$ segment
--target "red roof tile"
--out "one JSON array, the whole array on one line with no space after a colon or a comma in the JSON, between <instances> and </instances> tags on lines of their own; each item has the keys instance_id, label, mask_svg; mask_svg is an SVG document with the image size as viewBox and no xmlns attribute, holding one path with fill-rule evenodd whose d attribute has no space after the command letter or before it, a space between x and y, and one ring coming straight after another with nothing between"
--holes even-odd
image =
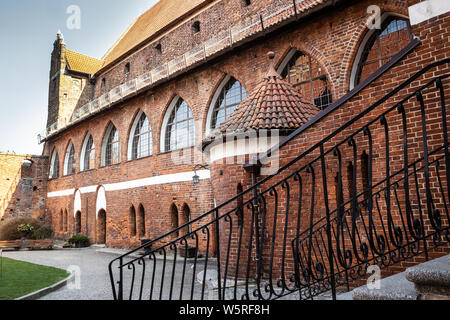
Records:
<instances>
[{"instance_id":1,"label":"red roof tile","mask_svg":"<svg viewBox=\"0 0 450 320\"><path fill-rule=\"evenodd\" d=\"M275 70L273 64L274 53L268 53L271 60L271 65L268 72L262 81L248 97L239 106L230 116L212 135L216 135L217 131L223 134L232 134L249 130L272 129L286 130L299 128L320 111L319 108L308 101L289 83L281 78L281 77Z\"/></svg>"}]
</instances>

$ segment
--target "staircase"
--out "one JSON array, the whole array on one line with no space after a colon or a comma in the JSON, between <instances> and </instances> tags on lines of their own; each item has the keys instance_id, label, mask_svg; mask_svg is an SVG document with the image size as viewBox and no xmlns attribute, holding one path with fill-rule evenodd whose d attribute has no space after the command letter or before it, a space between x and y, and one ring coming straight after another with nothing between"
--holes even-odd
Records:
<instances>
[{"instance_id":1,"label":"staircase","mask_svg":"<svg viewBox=\"0 0 450 320\"><path fill-rule=\"evenodd\" d=\"M365 286L355 289L351 292L353 300L450 300L450 255L447 255L409 268L404 272L382 279L379 284L379 288L370 289Z\"/></svg>"},{"instance_id":2,"label":"staircase","mask_svg":"<svg viewBox=\"0 0 450 320\"><path fill-rule=\"evenodd\" d=\"M349 290L371 274L372 267L389 270L414 259L428 260L438 252L449 252L450 234L449 214L450 184L450 159L447 128L449 121L447 101L450 88L450 75L439 72L449 66L450 59L444 59L427 66L337 129L280 168L276 174L266 177L247 190L186 224L152 241L151 250L140 257L133 256L145 246L136 249L111 261L109 271L114 299L205 300L266 300L295 298L300 300L313 299L329 294L332 299L337 299L337 293ZM202 253L202 257L180 257L181 252L193 247Z\"/></svg>"}]
</instances>

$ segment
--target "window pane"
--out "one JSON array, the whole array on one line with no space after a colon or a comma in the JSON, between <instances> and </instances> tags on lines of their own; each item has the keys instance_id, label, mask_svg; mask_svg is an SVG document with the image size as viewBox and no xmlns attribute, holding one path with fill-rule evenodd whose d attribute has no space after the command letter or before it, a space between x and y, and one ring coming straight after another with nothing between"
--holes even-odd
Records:
<instances>
[{"instance_id":1,"label":"window pane","mask_svg":"<svg viewBox=\"0 0 450 320\"><path fill-rule=\"evenodd\" d=\"M315 59L299 51L297 51L289 61L284 69L281 73L281 76L295 87L304 97L306 99L320 108L324 109L333 102L328 82L325 71Z\"/></svg>"},{"instance_id":2,"label":"window pane","mask_svg":"<svg viewBox=\"0 0 450 320\"><path fill-rule=\"evenodd\" d=\"M386 63L390 61L392 57L402 49L409 43L411 36L408 26L408 23L404 20L395 19L388 22L383 29L376 32L369 41L362 55L361 60L356 79L356 85L369 77L369 75L377 70Z\"/></svg>"},{"instance_id":3,"label":"window pane","mask_svg":"<svg viewBox=\"0 0 450 320\"><path fill-rule=\"evenodd\" d=\"M119 163L120 159L120 145L118 133L117 129L113 126L110 133L107 141L105 157L105 165L110 165Z\"/></svg>"},{"instance_id":4,"label":"window pane","mask_svg":"<svg viewBox=\"0 0 450 320\"><path fill-rule=\"evenodd\" d=\"M192 136L194 136L195 129L194 128L194 124L192 112L189 107L184 101L180 99L176 104L169 118L169 122L166 129L165 144L165 150L168 151L185 148L194 145L193 141L190 137L190 131Z\"/></svg>"},{"instance_id":5,"label":"window pane","mask_svg":"<svg viewBox=\"0 0 450 320\"><path fill-rule=\"evenodd\" d=\"M138 159L147 156L151 154L152 145L151 138L151 128L147 117L143 114L142 114L136 127L133 139L132 148L132 159Z\"/></svg>"},{"instance_id":6,"label":"window pane","mask_svg":"<svg viewBox=\"0 0 450 320\"><path fill-rule=\"evenodd\" d=\"M84 161L84 170L89 170L94 168L95 166L95 149L92 136L90 136L86 145L86 148L83 161Z\"/></svg>"},{"instance_id":7,"label":"window pane","mask_svg":"<svg viewBox=\"0 0 450 320\"><path fill-rule=\"evenodd\" d=\"M223 88L215 105L211 123L211 128L214 129L220 126L235 110L240 103L247 97L247 93L241 84L236 80L231 78L227 84Z\"/></svg>"}]
</instances>

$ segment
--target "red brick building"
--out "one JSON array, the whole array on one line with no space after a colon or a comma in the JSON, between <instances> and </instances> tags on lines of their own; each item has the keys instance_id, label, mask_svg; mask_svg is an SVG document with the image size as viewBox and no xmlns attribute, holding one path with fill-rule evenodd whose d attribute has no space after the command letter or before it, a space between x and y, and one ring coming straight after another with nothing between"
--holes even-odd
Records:
<instances>
[{"instance_id":1,"label":"red brick building","mask_svg":"<svg viewBox=\"0 0 450 320\"><path fill-rule=\"evenodd\" d=\"M340 145L326 156L335 159L316 169L313 164L304 178L304 199L289 201L302 193L291 185L290 195L267 201L265 220L261 222L261 258L267 262L261 275L288 274L294 266L293 257L283 251L308 224L295 223L298 215L274 209L297 206L304 201L310 201L311 222L324 220L326 210L355 210L351 199L362 203L359 208L375 207L374 202L366 205L368 187L381 198L383 190L374 187L408 163L423 157L423 128L418 105L402 99L428 81L450 72L448 62L431 68L381 106L371 110L339 132L347 122L430 64L450 57L450 23L448 10L433 1L400 0L396 1L377 1L204 0L179 1L163 0L137 19L100 61L68 50L60 34L55 42L50 75L48 128L42 139L45 144L44 153L50 160L47 201L48 217L60 238L81 232L100 243L115 247L136 247L142 239L156 239L211 210L216 206L234 197L296 158L337 130L323 146ZM232 271L241 274L235 267L243 261L230 243L239 247L239 225L243 225L243 238L252 239L251 209L242 206L254 193L248 193L216 211L220 215L237 204L242 215L233 226L222 224L217 235L215 226L211 225L211 235L202 235L200 249L213 255L219 250L225 267L231 261ZM421 175L418 179L421 185L416 188L434 199L433 208L442 212L442 224L448 225L448 203L445 170L438 166L427 190ZM248 132L252 128L260 137L263 130L277 130L265 149L234 149L225 151L220 144L222 137ZM430 147L442 145L443 127L437 93L425 93L424 100L429 105L425 126L428 130ZM383 120L381 125L370 130L366 125L400 102L404 103L407 131L402 131L402 114ZM260 167L247 165L254 155L279 145L279 158ZM289 169L275 178L279 181L321 155L318 146ZM213 220L212 213L162 240L175 239ZM328 190L311 175L325 169L327 178ZM406 192L388 184L398 205L405 197ZM410 200L408 207L420 208L422 204L420 197ZM274 185L270 178L259 187L260 193ZM273 51L274 70L269 68L268 51ZM406 224L398 214L389 224ZM345 146L339 144L339 138L352 137ZM391 211L390 200L378 208ZM216 246L218 238L231 239ZM360 251L364 254L364 239L360 240ZM424 5L433 9L424 14ZM443 82L448 95L449 82ZM284 268L269 270L275 264ZM252 246L251 242L245 249L248 254ZM373 224L381 225L382 218ZM425 219L425 225L434 223Z\"/></svg>"}]
</instances>

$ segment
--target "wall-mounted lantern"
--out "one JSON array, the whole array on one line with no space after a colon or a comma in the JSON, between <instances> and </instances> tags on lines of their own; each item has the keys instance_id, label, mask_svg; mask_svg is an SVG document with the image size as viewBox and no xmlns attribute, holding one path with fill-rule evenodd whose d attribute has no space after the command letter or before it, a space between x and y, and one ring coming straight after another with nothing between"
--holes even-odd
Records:
<instances>
[{"instance_id":1,"label":"wall-mounted lantern","mask_svg":"<svg viewBox=\"0 0 450 320\"><path fill-rule=\"evenodd\" d=\"M194 169L193 183L194 185L199 184L200 180L200 178L197 173L197 170L200 169L208 169L208 167L207 165L203 165L199 164L195 166Z\"/></svg>"}]
</instances>

